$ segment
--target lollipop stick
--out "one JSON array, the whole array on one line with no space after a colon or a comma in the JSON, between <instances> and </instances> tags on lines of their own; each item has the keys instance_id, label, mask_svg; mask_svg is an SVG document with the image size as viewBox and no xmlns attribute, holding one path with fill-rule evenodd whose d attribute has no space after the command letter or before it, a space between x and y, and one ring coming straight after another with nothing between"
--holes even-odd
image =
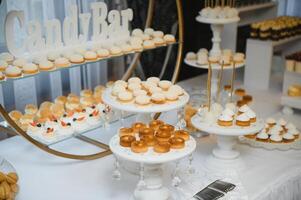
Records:
<instances>
[{"instance_id":1,"label":"lollipop stick","mask_svg":"<svg viewBox=\"0 0 301 200\"><path fill-rule=\"evenodd\" d=\"M233 92L234 88L235 74L235 67L236 63L234 60L233 65L232 77L231 82L231 102L233 102Z\"/></svg>"},{"instance_id":2,"label":"lollipop stick","mask_svg":"<svg viewBox=\"0 0 301 200\"><path fill-rule=\"evenodd\" d=\"M208 106L208 110L210 113L211 105L211 87L212 71L211 62L209 61L208 75L207 84L207 90Z\"/></svg>"},{"instance_id":3,"label":"lollipop stick","mask_svg":"<svg viewBox=\"0 0 301 200\"><path fill-rule=\"evenodd\" d=\"M224 62L225 61L222 61L221 68L221 70L219 72L219 78L218 87L217 98L217 102L220 102L220 99L221 85L223 77Z\"/></svg>"}]
</instances>

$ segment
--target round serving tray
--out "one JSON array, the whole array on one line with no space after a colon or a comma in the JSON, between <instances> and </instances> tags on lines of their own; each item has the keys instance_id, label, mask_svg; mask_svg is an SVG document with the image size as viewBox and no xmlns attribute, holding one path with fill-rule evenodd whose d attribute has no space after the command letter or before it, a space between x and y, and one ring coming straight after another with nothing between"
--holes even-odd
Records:
<instances>
[{"instance_id":1,"label":"round serving tray","mask_svg":"<svg viewBox=\"0 0 301 200\"><path fill-rule=\"evenodd\" d=\"M211 124L204 122L201 121L201 117L197 115L194 115L191 119L192 124L198 129L208 133L219 135L232 136L239 136L243 135L252 134L259 132L264 126L264 122L262 119L258 119L256 123L254 123L247 127L243 127L235 125L228 127L223 126L219 126L217 123Z\"/></svg>"},{"instance_id":2,"label":"round serving tray","mask_svg":"<svg viewBox=\"0 0 301 200\"><path fill-rule=\"evenodd\" d=\"M239 141L244 144L250 145L252 147L258 148L262 148L268 150L280 150L285 151L293 149L300 150L301 150L301 140L300 138L294 141L295 142L287 143L274 143L257 141L254 139L249 138L242 136L243 137L239 137Z\"/></svg>"},{"instance_id":3,"label":"round serving tray","mask_svg":"<svg viewBox=\"0 0 301 200\"><path fill-rule=\"evenodd\" d=\"M123 103L117 100L117 98L111 95L112 88L107 88L109 89L106 89L103 95L103 99L104 103L110 106L115 109L134 113L153 113L164 112L181 108L182 107L189 102L189 95L185 92L184 91L184 95L180 96L178 100L173 102L167 102L163 104L152 104L144 106L140 106L134 103L134 100L128 103Z\"/></svg>"},{"instance_id":4,"label":"round serving tray","mask_svg":"<svg viewBox=\"0 0 301 200\"><path fill-rule=\"evenodd\" d=\"M197 64L196 60L190 60L184 59L184 62L188 65L196 68L207 69L209 68L209 65L203 65ZM211 65L212 69L221 69L221 65L219 64L213 64ZM223 70L232 70L233 68L233 64L225 66L224 66ZM245 63L243 62L244 63L236 64L235 69L240 68L245 66Z\"/></svg>"},{"instance_id":5,"label":"round serving tray","mask_svg":"<svg viewBox=\"0 0 301 200\"><path fill-rule=\"evenodd\" d=\"M127 148L120 146L119 141L120 138L118 134L111 138L109 145L111 150L116 156L121 158L127 160L140 163L151 164L156 164L169 162L174 161L180 159L189 155L195 150L196 146L196 142L193 137L189 137L191 138L189 140L185 142L185 147L182 149L171 149L170 152L166 153L157 153L153 151L153 148L149 148L149 150L145 153L136 153L132 152L130 148Z\"/></svg>"},{"instance_id":6,"label":"round serving tray","mask_svg":"<svg viewBox=\"0 0 301 200\"><path fill-rule=\"evenodd\" d=\"M199 15L199 16L196 17L196 21L201 23L214 24L227 24L237 22L241 19L239 17L231 18L221 18L223 19L219 18L214 19L210 18L205 18Z\"/></svg>"}]
</instances>

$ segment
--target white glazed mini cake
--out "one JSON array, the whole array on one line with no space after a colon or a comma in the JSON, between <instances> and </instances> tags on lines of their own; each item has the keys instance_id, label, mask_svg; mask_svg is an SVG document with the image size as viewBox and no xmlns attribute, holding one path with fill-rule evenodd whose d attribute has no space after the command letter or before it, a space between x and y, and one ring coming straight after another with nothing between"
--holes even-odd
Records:
<instances>
[{"instance_id":1,"label":"white glazed mini cake","mask_svg":"<svg viewBox=\"0 0 301 200\"><path fill-rule=\"evenodd\" d=\"M165 44L165 40L164 40L161 38L154 38L153 41L156 46L160 46Z\"/></svg>"},{"instance_id":2,"label":"white glazed mini cake","mask_svg":"<svg viewBox=\"0 0 301 200\"><path fill-rule=\"evenodd\" d=\"M137 77L132 77L128 79L128 84L135 83L140 84L141 83L141 79Z\"/></svg>"},{"instance_id":3,"label":"white glazed mini cake","mask_svg":"<svg viewBox=\"0 0 301 200\"><path fill-rule=\"evenodd\" d=\"M54 64L50 61L47 60L43 60L39 62L39 69L42 71L48 71L54 69Z\"/></svg>"},{"instance_id":4,"label":"white glazed mini cake","mask_svg":"<svg viewBox=\"0 0 301 200\"><path fill-rule=\"evenodd\" d=\"M23 70L22 70L24 74L33 74L38 73L38 69L37 65L36 65L32 63L27 63L23 66Z\"/></svg>"},{"instance_id":5,"label":"white glazed mini cake","mask_svg":"<svg viewBox=\"0 0 301 200\"><path fill-rule=\"evenodd\" d=\"M231 56L229 55L222 55L219 62L221 63L219 64L224 64L224 66L229 66L231 63Z\"/></svg>"},{"instance_id":6,"label":"white glazed mini cake","mask_svg":"<svg viewBox=\"0 0 301 200\"><path fill-rule=\"evenodd\" d=\"M17 59L13 61L13 65L18 67L21 68L27 63L26 59L22 58L17 58Z\"/></svg>"},{"instance_id":7,"label":"white glazed mini cake","mask_svg":"<svg viewBox=\"0 0 301 200\"><path fill-rule=\"evenodd\" d=\"M22 72L20 68L15 66L8 66L5 71L5 73L6 77L10 78L14 78L19 77L22 75Z\"/></svg>"},{"instance_id":8,"label":"white glazed mini cake","mask_svg":"<svg viewBox=\"0 0 301 200\"><path fill-rule=\"evenodd\" d=\"M49 52L47 55L48 60L53 61L54 61L61 56L60 55L60 54L56 52Z\"/></svg>"},{"instance_id":9,"label":"white glazed mini cake","mask_svg":"<svg viewBox=\"0 0 301 200\"><path fill-rule=\"evenodd\" d=\"M143 40L141 38L137 37L131 37L129 41L130 45L142 45L143 44Z\"/></svg>"},{"instance_id":10,"label":"white glazed mini cake","mask_svg":"<svg viewBox=\"0 0 301 200\"><path fill-rule=\"evenodd\" d=\"M72 54L69 58L70 62L72 63L79 64L84 62L84 57L80 54Z\"/></svg>"},{"instance_id":11,"label":"white glazed mini cake","mask_svg":"<svg viewBox=\"0 0 301 200\"><path fill-rule=\"evenodd\" d=\"M94 51L86 51L84 54L84 56L85 60L89 61L93 61L97 60L98 56L97 55Z\"/></svg>"},{"instance_id":12,"label":"white glazed mini cake","mask_svg":"<svg viewBox=\"0 0 301 200\"><path fill-rule=\"evenodd\" d=\"M271 135L270 138L271 143L281 143L283 139L284 138L280 135L274 134L275 135Z\"/></svg>"},{"instance_id":13,"label":"white glazed mini cake","mask_svg":"<svg viewBox=\"0 0 301 200\"><path fill-rule=\"evenodd\" d=\"M127 103L132 101L133 99L133 94L130 92L125 91L123 92L119 92L118 95L118 99L120 102Z\"/></svg>"},{"instance_id":14,"label":"white glazed mini cake","mask_svg":"<svg viewBox=\"0 0 301 200\"><path fill-rule=\"evenodd\" d=\"M56 67L61 67L61 68L65 67L69 67L70 65L70 63L68 59L63 57L60 57L54 60L56 61L54 62Z\"/></svg>"},{"instance_id":15,"label":"white glazed mini cake","mask_svg":"<svg viewBox=\"0 0 301 200\"><path fill-rule=\"evenodd\" d=\"M151 39L150 35L146 34L141 35L140 37L143 41L150 40Z\"/></svg>"},{"instance_id":16,"label":"white glazed mini cake","mask_svg":"<svg viewBox=\"0 0 301 200\"><path fill-rule=\"evenodd\" d=\"M134 98L135 97L143 95L147 95L147 92L145 90L137 89L139 90L134 90L133 93Z\"/></svg>"},{"instance_id":17,"label":"white glazed mini cake","mask_svg":"<svg viewBox=\"0 0 301 200\"><path fill-rule=\"evenodd\" d=\"M4 52L0 54L0 60L4 60L5 61L9 64L11 64L13 62L14 58L15 57L11 54L7 52Z\"/></svg>"},{"instance_id":18,"label":"white glazed mini cake","mask_svg":"<svg viewBox=\"0 0 301 200\"><path fill-rule=\"evenodd\" d=\"M245 127L250 126L250 118L244 113L239 115L236 117L236 125L238 126Z\"/></svg>"},{"instance_id":19,"label":"white glazed mini cake","mask_svg":"<svg viewBox=\"0 0 301 200\"><path fill-rule=\"evenodd\" d=\"M122 49L120 47L116 46L112 46L110 49L110 50L111 55L118 56L116 55L121 55L122 53Z\"/></svg>"},{"instance_id":20,"label":"white glazed mini cake","mask_svg":"<svg viewBox=\"0 0 301 200\"><path fill-rule=\"evenodd\" d=\"M244 54L242 53L235 53L233 57L233 61L237 63L243 63L244 61Z\"/></svg>"},{"instance_id":21,"label":"white glazed mini cake","mask_svg":"<svg viewBox=\"0 0 301 200\"><path fill-rule=\"evenodd\" d=\"M142 95L144 94L136 96L135 101L136 104L144 106L150 104L150 97L146 95Z\"/></svg>"},{"instance_id":22,"label":"white glazed mini cake","mask_svg":"<svg viewBox=\"0 0 301 200\"><path fill-rule=\"evenodd\" d=\"M208 55L204 53L197 53L197 64L203 65L207 65L208 63Z\"/></svg>"},{"instance_id":23,"label":"white glazed mini cake","mask_svg":"<svg viewBox=\"0 0 301 200\"><path fill-rule=\"evenodd\" d=\"M169 89L172 85L173 84L169 81L165 80L161 80L158 84L159 87L163 89L161 90L165 90L165 91Z\"/></svg>"},{"instance_id":24,"label":"white glazed mini cake","mask_svg":"<svg viewBox=\"0 0 301 200\"><path fill-rule=\"evenodd\" d=\"M153 37L154 37L157 38L155 37L162 38L164 37L164 33L161 31L154 31L153 33Z\"/></svg>"},{"instance_id":25,"label":"white glazed mini cake","mask_svg":"<svg viewBox=\"0 0 301 200\"><path fill-rule=\"evenodd\" d=\"M156 85L160 82L160 79L157 77L149 77L148 79L147 77L147 82L150 82Z\"/></svg>"},{"instance_id":26,"label":"white glazed mini cake","mask_svg":"<svg viewBox=\"0 0 301 200\"><path fill-rule=\"evenodd\" d=\"M146 28L144 31L144 33L150 35L150 36L153 35L154 31L154 29L150 28Z\"/></svg>"},{"instance_id":27,"label":"white glazed mini cake","mask_svg":"<svg viewBox=\"0 0 301 200\"><path fill-rule=\"evenodd\" d=\"M267 142L269 138L269 136L265 131L261 131L260 133L256 135L256 140L258 141Z\"/></svg>"},{"instance_id":28,"label":"white glazed mini cake","mask_svg":"<svg viewBox=\"0 0 301 200\"><path fill-rule=\"evenodd\" d=\"M4 70L8 67L8 63L5 61L4 60L0 60L0 71L6 71Z\"/></svg>"},{"instance_id":29,"label":"white glazed mini cake","mask_svg":"<svg viewBox=\"0 0 301 200\"><path fill-rule=\"evenodd\" d=\"M134 29L132 32L132 36L138 37L143 35L144 34L142 30L138 28Z\"/></svg>"},{"instance_id":30,"label":"white glazed mini cake","mask_svg":"<svg viewBox=\"0 0 301 200\"><path fill-rule=\"evenodd\" d=\"M229 127L227 126L232 126L233 122L233 117L230 115L226 114L222 114L218 117L218 121L217 122L219 126L224 126Z\"/></svg>"},{"instance_id":31,"label":"white glazed mini cake","mask_svg":"<svg viewBox=\"0 0 301 200\"><path fill-rule=\"evenodd\" d=\"M133 49L131 45L127 44L122 44L124 45L121 45L122 52L125 53L130 53Z\"/></svg>"},{"instance_id":32,"label":"white glazed mini cake","mask_svg":"<svg viewBox=\"0 0 301 200\"><path fill-rule=\"evenodd\" d=\"M139 90L141 89L141 85L138 83L129 83L127 88L128 90L134 92L132 91Z\"/></svg>"},{"instance_id":33,"label":"white glazed mini cake","mask_svg":"<svg viewBox=\"0 0 301 200\"><path fill-rule=\"evenodd\" d=\"M143 42L143 48L148 49L155 48L155 43L151 40L147 40Z\"/></svg>"},{"instance_id":34,"label":"white glazed mini cake","mask_svg":"<svg viewBox=\"0 0 301 200\"><path fill-rule=\"evenodd\" d=\"M168 43L174 43L176 40L174 36L175 35L167 34L163 37L167 44Z\"/></svg>"},{"instance_id":35,"label":"white glazed mini cake","mask_svg":"<svg viewBox=\"0 0 301 200\"><path fill-rule=\"evenodd\" d=\"M125 92L126 91L125 87L124 87L120 85L114 85L112 89L112 90L111 94L114 96L119 96L117 95L121 92Z\"/></svg>"},{"instance_id":36,"label":"white glazed mini cake","mask_svg":"<svg viewBox=\"0 0 301 200\"><path fill-rule=\"evenodd\" d=\"M185 59L188 60L196 60L197 59L197 55L193 52L188 52L186 55Z\"/></svg>"},{"instance_id":37,"label":"white glazed mini cake","mask_svg":"<svg viewBox=\"0 0 301 200\"><path fill-rule=\"evenodd\" d=\"M106 58L110 56L110 54L109 50L105 49L101 48L103 49L98 49L97 52L98 58L102 59L100 58Z\"/></svg>"},{"instance_id":38,"label":"white glazed mini cake","mask_svg":"<svg viewBox=\"0 0 301 200\"><path fill-rule=\"evenodd\" d=\"M126 81L120 80L118 80L114 82L114 85L120 85L126 88L128 84Z\"/></svg>"},{"instance_id":39,"label":"white glazed mini cake","mask_svg":"<svg viewBox=\"0 0 301 200\"><path fill-rule=\"evenodd\" d=\"M184 94L184 91L182 87L178 85L174 85L170 86L171 87L167 90L169 91L173 91L174 92L179 96L180 96Z\"/></svg>"}]
</instances>

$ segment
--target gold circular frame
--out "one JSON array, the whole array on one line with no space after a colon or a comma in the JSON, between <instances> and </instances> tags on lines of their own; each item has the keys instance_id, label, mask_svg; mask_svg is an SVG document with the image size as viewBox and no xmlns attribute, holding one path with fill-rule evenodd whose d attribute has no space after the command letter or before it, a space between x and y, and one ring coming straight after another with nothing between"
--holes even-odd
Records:
<instances>
[{"instance_id":1,"label":"gold circular frame","mask_svg":"<svg viewBox=\"0 0 301 200\"><path fill-rule=\"evenodd\" d=\"M34 139L30 136L17 125L10 117L4 108L0 103L0 113L3 118L14 130L17 134L23 137L35 146L42 150L54 155L65 158L73 159L78 160L92 160L104 157L112 153L110 150L108 145L81 135L75 137L76 138L96 146L104 150L98 153L86 155L78 155L70 154L62 152L55 150L44 144ZM178 19L179 34L178 45L178 49L176 63L171 82L176 83L179 74L181 61L182 61L183 39L184 30L183 19L183 14L182 9L181 0L176 0ZM134 56L132 61L126 72L122 78L123 80L127 80L132 74L137 66L139 58L140 60L141 53L136 53ZM154 10L155 0L149 0L147 15L146 24L145 26L146 28L151 26ZM2 127L1 129L10 133L13 131ZM160 116L157 113L155 117Z\"/></svg>"}]
</instances>

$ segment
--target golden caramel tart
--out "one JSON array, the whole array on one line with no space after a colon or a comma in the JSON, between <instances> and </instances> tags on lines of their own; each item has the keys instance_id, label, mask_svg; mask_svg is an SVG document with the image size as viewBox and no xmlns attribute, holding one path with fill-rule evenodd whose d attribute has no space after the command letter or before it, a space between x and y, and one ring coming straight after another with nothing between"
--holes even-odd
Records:
<instances>
[{"instance_id":1,"label":"golden caramel tart","mask_svg":"<svg viewBox=\"0 0 301 200\"><path fill-rule=\"evenodd\" d=\"M121 136L120 139L120 145L124 147L131 147L132 142L133 142L137 139L133 136L129 135L124 135L126 136Z\"/></svg>"}]
</instances>

